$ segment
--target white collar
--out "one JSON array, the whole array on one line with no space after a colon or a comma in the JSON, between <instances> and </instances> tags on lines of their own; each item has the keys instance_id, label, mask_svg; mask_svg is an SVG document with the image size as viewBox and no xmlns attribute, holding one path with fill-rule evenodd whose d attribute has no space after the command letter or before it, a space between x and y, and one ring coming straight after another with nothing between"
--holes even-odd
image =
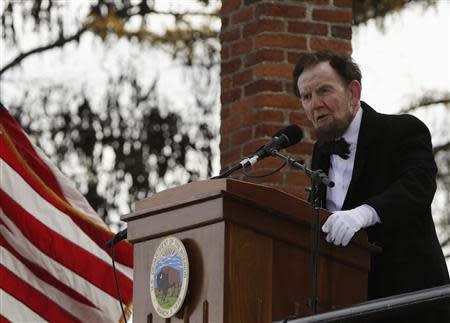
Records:
<instances>
[{"instance_id":1,"label":"white collar","mask_svg":"<svg viewBox=\"0 0 450 323\"><path fill-rule=\"evenodd\" d=\"M352 146L357 144L358 136L361 123L362 117L363 112L361 107L359 106L356 114L351 123L345 132L342 137Z\"/></svg>"}]
</instances>

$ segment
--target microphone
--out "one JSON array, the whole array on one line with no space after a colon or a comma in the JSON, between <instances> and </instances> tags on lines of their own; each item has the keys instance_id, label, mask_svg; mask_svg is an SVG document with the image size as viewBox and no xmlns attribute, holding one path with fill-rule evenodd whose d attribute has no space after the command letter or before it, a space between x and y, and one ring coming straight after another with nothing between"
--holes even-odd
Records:
<instances>
[{"instance_id":1,"label":"microphone","mask_svg":"<svg viewBox=\"0 0 450 323\"><path fill-rule=\"evenodd\" d=\"M271 141L260 148L256 151L252 157L244 159L239 164L244 168L251 166L259 160L261 160L268 156L272 155L273 151L275 151L286 148L298 143L303 137L302 129L298 126L293 124L277 132L273 137Z\"/></svg>"},{"instance_id":2,"label":"microphone","mask_svg":"<svg viewBox=\"0 0 450 323\"><path fill-rule=\"evenodd\" d=\"M252 157L246 158L226 171L218 175L211 178L212 179L226 178L227 177L236 171L240 169L249 167L256 163L259 160L271 155L276 151L280 149L286 148L295 144L299 142L303 138L303 134L301 129L296 125L291 125L277 132L273 137L271 141L257 150Z\"/></svg>"},{"instance_id":3,"label":"microphone","mask_svg":"<svg viewBox=\"0 0 450 323\"><path fill-rule=\"evenodd\" d=\"M125 229L119 232L110 240L105 244L105 247L110 248L119 242L127 238L127 229Z\"/></svg>"}]
</instances>

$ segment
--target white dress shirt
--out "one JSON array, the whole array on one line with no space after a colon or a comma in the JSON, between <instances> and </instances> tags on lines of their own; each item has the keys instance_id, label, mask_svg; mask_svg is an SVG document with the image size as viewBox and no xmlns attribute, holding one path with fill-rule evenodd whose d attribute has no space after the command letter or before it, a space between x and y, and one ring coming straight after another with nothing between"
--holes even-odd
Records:
<instances>
[{"instance_id":1,"label":"white dress shirt","mask_svg":"<svg viewBox=\"0 0 450 323\"><path fill-rule=\"evenodd\" d=\"M344 159L339 156L334 154L330 156L330 166L328 174L329 178L336 184L333 188L327 187L327 202L326 200L327 209L332 212L341 211L350 183L352 177L355 158L359 133L363 111L361 107L359 107L357 113L346 131L342 137L348 142L350 153L348 159ZM373 225L381 222L381 221L375 209L367 204L363 204L357 208L359 214L368 220L369 225Z\"/></svg>"},{"instance_id":2,"label":"white dress shirt","mask_svg":"<svg viewBox=\"0 0 450 323\"><path fill-rule=\"evenodd\" d=\"M332 212L341 210L347 193L352 176L355 157L359 131L363 112L360 106L355 116L350 125L342 137L348 142L350 153L348 159L344 159L337 155L333 154L330 158L330 166L328 174L329 178L336 184L333 188L327 187L327 209Z\"/></svg>"},{"instance_id":3,"label":"white dress shirt","mask_svg":"<svg viewBox=\"0 0 450 323\"><path fill-rule=\"evenodd\" d=\"M326 240L335 244L346 246L350 241L355 232L361 229L381 222L381 221L375 209L369 205L363 204L351 210L345 211L341 211L352 178L357 145L363 111L360 106L354 118L342 137L349 143L349 155L348 159L344 159L339 156L334 154L330 156L330 166L328 176L335 184L334 188L327 187L327 202L326 200L327 209L333 213L327 220L321 230L327 234Z\"/></svg>"}]
</instances>

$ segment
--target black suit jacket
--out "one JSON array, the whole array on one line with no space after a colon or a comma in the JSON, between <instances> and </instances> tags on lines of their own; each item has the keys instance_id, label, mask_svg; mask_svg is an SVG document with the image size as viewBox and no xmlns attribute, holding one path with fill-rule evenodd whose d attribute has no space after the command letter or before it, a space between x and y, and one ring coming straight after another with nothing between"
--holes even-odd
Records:
<instances>
[{"instance_id":1,"label":"black suit jacket","mask_svg":"<svg viewBox=\"0 0 450 323\"><path fill-rule=\"evenodd\" d=\"M365 103L361 102L363 113L358 140L352 177L346 197L343 204L343 210L351 209L363 204L368 204L376 210L382 222L366 229L370 241L382 247L382 253L372 257L371 271L369 275L369 299L379 298L441 285L449 283L449 277L442 251L437 238L431 212L431 204L436 188L435 178L437 170L432 151L431 138L428 128L418 119L410 115L387 115L378 113ZM319 140L313 149L312 170L321 169L329 171L329 158L320 154L320 147L323 143ZM323 201L326 201L326 192L323 188L320 192Z\"/></svg>"}]
</instances>

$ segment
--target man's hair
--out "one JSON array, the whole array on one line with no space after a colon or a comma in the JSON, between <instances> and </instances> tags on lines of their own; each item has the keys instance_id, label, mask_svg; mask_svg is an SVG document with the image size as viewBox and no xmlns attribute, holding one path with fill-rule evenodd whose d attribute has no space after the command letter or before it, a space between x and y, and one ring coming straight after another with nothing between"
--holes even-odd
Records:
<instances>
[{"instance_id":1,"label":"man's hair","mask_svg":"<svg viewBox=\"0 0 450 323\"><path fill-rule=\"evenodd\" d=\"M324 62L329 62L330 66L334 69L344 82L348 85L351 81L356 80L361 83L361 72L358 66L349 55L339 54L328 51L320 51L315 53L308 53L303 55L297 63L293 72L293 87L294 93L298 98L300 95L297 83L300 76L305 70L318 64Z\"/></svg>"}]
</instances>

